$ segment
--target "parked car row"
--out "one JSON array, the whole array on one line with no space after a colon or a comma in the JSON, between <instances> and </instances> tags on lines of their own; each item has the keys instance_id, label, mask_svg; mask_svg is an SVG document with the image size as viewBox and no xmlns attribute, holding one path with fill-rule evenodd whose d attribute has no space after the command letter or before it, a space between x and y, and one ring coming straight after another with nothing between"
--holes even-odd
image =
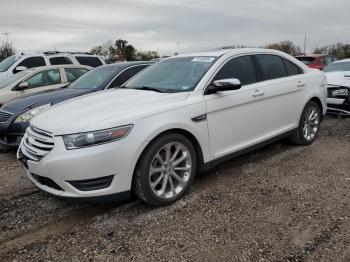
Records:
<instances>
[{"instance_id":1,"label":"parked car row","mask_svg":"<svg viewBox=\"0 0 350 262\"><path fill-rule=\"evenodd\" d=\"M34 54L29 54L27 55L23 54L15 55L11 56L4 60L0 62L0 81L18 73L25 70L33 68L57 65L84 65L92 67L97 67L106 64L104 60L99 56L86 53L72 53L50 52L44 52L46 53Z\"/></svg>"},{"instance_id":2,"label":"parked car row","mask_svg":"<svg viewBox=\"0 0 350 262\"><path fill-rule=\"evenodd\" d=\"M87 94L117 87L121 85L133 76L151 64L151 62L145 62L139 61L137 62L128 62L102 66L94 69L87 73L87 69L76 67L66 66L62 67L66 72L66 78L64 82L57 87L63 88L36 93L32 95L23 97L22 99L16 99L2 106L0 110L0 144L3 148L10 147L18 147L27 128L32 117L48 109L52 106L63 101ZM85 73L82 77L75 81L74 77L78 77ZM42 89L48 87L40 87ZM74 82L70 84L67 82ZM52 86L53 88L58 86Z\"/></svg>"},{"instance_id":3,"label":"parked car row","mask_svg":"<svg viewBox=\"0 0 350 262\"><path fill-rule=\"evenodd\" d=\"M1 133L3 143L16 145L23 135L17 155L30 180L39 188L55 196L78 199L103 198L128 198L133 193L148 203L156 206L169 204L181 198L188 190L197 172L206 170L230 158L260 147L284 137L289 137L296 144L309 145L316 139L320 125L327 108L327 87L324 73L318 70L311 69L296 59L282 52L262 49L238 49L188 54L164 59L151 65L145 62L124 63L101 67L91 70L65 88L54 91L48 91L14 100L0 108L11 115L0 125L6 132Z\"/></svg>"}]
</instances>

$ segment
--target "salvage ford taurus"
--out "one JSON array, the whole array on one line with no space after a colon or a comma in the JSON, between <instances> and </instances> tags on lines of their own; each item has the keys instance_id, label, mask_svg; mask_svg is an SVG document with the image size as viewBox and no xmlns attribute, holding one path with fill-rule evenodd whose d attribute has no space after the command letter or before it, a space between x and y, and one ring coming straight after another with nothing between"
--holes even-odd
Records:
<instances>
[{"instance_id":1,"label":"salvage ford taurus","mask_svg":"<svg viewBox=\"0 0 350 262\"><path fill-rule=\"evenodd\" d=\"M56 196L72 198L94 198L103 197L128 198L132 192L149 204L157 206L169 204L181 198L188 190L197 171L207 170L220 162L285 137L290 137L297 145L310 145L317 136L321 120L326 111L326 101L327 93L325 76L321 71L310 69L294 58L281 52L262 49L235 49L182 55L165 59L153 65L129 81L121 88L86 96L55 106L34 118L19 148L18 157L27 171L28 176L37 187Z\"/></svg>"}]
</instances>

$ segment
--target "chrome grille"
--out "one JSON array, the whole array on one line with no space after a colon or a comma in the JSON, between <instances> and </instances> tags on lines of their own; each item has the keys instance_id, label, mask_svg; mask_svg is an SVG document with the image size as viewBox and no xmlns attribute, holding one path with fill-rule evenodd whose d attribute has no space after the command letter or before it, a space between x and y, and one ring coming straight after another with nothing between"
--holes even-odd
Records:
<instances>
[{"instance_id":1,"label":"chrome grille","mask_svg":"<svg viewBox=\"0 0 350 262\"><path fill-rule=\"evenodd\" d=\"M9 112L2 110L0 110L0 123L6 123L10 118L13 114Z\"/></svg>"},{"instance_id":2,"label":"chrome grille","mask_svg":"<svg viewBox=\"0 0 350 262\"><path fill-rule=\"evenodd\" d=\"M39 161L49 153L54 147L54 142L53 135L50 133L40 129L31 126L29 127L28 127L25 135L23 139L24 151L23 153L33 160L35 161Z\"/></svg>"}]
</instances>

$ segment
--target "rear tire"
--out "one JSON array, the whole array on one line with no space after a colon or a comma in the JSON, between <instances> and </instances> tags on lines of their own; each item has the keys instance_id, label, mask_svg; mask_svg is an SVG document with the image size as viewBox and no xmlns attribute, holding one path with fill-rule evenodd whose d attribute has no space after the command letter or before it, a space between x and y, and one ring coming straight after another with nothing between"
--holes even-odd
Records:
<instances>
[{"instance_id":1,"label":"rear tire","mask_svg":"<svg viewBox=\"0 0 350 262\"><path fill-rule=\"evenodd\" d=\"M170 204L181 198L189 189L195 176L197 169L197 158L195 149L192 143L183 135L176 133L170 133L162 136L153 141L147 148L141 157L135 171L133 185L133 191L138 197L153 206L162 206Z\"/></svg>"},{"instance_id":2,"label":"rear tire","mask_svg":"<svg viewBox=\"0 0 350 262\"><path fill-rule=\"evenodd\" d=\"M315 140L318 134L320 126L321 116L321 111L319 106L316 102L312 101L309 101L306 105L303 111L300 119L298 128L296 132L290 139L295 144L304 146L312 144Z\"/></svg>"}]
</instances>

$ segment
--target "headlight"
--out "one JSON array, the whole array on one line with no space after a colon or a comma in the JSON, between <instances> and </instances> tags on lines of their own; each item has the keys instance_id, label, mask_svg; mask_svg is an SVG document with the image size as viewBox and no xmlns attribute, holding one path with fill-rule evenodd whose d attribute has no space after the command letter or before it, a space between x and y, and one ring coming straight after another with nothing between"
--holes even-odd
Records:
<instances>
[{"instance_id":1,"label":"headlight","mask_svg":"<svg viewBox=\"0 0 350 262\"><path fill-rule=\"evenodd\" d=\"M46 104L32 109L20 115L16 118L14 122L17 123L21 123L28 122L35 116L46 110L51 107L51 104Z\"/></svg>"},{"instance_id":2,"label":"headlight","mask_svg":"<svg viewBox=\"0 0 350 262\"><path fill-rule=\"evenodd\" d=\"M130 132L133 126L132 124L127 126L123 126L115 128L105 130L83 133L68 135L63 136L63 138L65 145L68 150L75 149L92 146L111 142L125 138Z\"/></svg>"},{"instance_id":3,"label":"headlight","mask_svg":"<svg viewBox=\"0 0 350 262\"><path fill-rule=\"evenodd\" d=\"M344 89L339 89L332 91L332 95L335 96L348 96L349 94L349 90L346 88L342 88Z\"/></svg>"}]
</instances>

